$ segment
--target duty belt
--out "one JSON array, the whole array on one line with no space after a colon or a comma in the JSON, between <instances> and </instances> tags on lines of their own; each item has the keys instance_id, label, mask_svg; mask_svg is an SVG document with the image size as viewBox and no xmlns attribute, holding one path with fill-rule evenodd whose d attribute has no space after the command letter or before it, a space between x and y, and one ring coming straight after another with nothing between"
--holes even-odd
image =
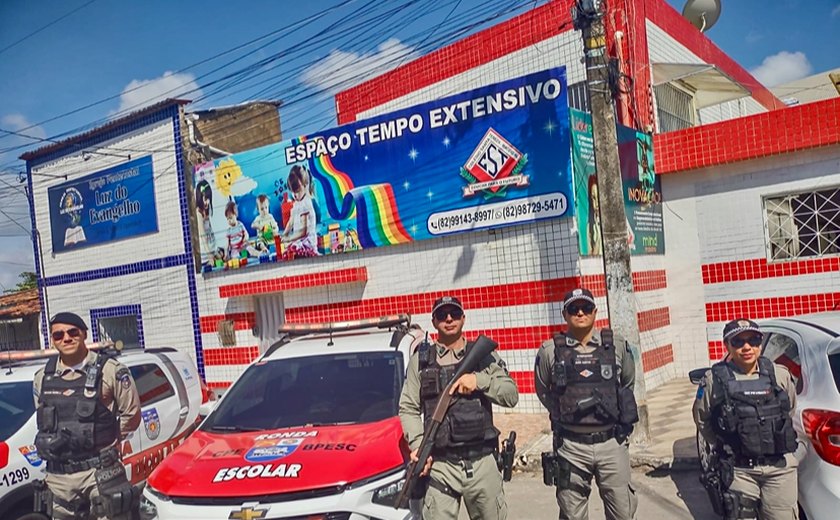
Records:
<instances>
[{"instance_id":1,"label":"duty belt","mask_svg":"<svg viewBox=\"0 0 840 520\"><path fill-rule=\"evenodd\" d=\"M93 457L62 462L52 461L47 461L47 472L53 474L70 474L93 469L98 469L103 466L103 458L107 463L108 459L119 462L120 458L119 453L115 448L109 448L98 455Z\"/></svg>"},{"instance_id":2,"label":"duty belt","mask_svg":"<svg viewBox=\"0 0 840 520\"><path fill-rule=\"evenodd\" d=\"M757 466L775 466L784 459L784 455L770 455L772 456L752 457L754 458L739 456L735 456L733 459L734 466L739 467L746 467L751 468Z\"/></svg>"},{"instance_id":3,"label":"duty belt","mask_svg":"<svg viewBox=\"0 0 840 520\"><path fill-rule=\"evenodd\" d=\"M463 460L473 461L495 452L497 448L493 445L488 444L484 445L467 447L452 447L441 450L433 449L433 457L446 460L450 462L459 462Z\"/></svg>"},{"instance_id":4,"label":"duty belt","mask_svg":"<svg viewBox=\"0 0 840 520\"><path fill-rule=\"evenodd\" d=\"M616 432L614 427L604 431L588 433L574 432L561 428L555 431L555 435L563 439L584 444L598 444L616 438Z\"/></svg>"}]
</instances>

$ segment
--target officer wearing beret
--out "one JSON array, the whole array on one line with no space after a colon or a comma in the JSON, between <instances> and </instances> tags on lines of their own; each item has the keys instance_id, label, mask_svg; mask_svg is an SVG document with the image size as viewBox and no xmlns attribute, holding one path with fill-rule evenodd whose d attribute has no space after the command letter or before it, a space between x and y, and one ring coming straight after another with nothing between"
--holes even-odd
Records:
<instances>
[{"instance_id":1,"label":"officer wearing beret","mask_svg":"<svg viewBox=\"0 0 840 520\"><path fill-rule=\"evenodd\" d=\"M728 352L726 359L715 364L701 382L693 408L694 419L700 432L708 443L714 447L719 459L702 477L714 505L726 519L755 518L766 520L792 520L798 516L797 495L797 472L798 460L794 453L801 445L791 422L796 402L795 384L788 369L759 354L764 336L758 324L748 319L736 319L726 324L723 331L723 340Z\"/></svg>"},{"instance_id":2,"label":"officer wearing beret","mask_svg":"<svg viewBox=\"0 0 840 520\"><path fill-rule=\"evenodd\" d=\"M588 518L588 503L593 476L597 483L608 520L629 520L634 517L637 506L637 498L630 482L631 478L628 437L639 417L634 396L635 365L628 342L614 336L609 329L595 330L597 308L593 294L586 288L575 288L564 295L563 313L568 329L542 344L538 352L535 367L535 385L538 398L549 412L554 439L553 451L543 453L542 459L545 484L555 486L560 520L584 520Z\"/></svg>"},{"instance_id":3,"label":"officer wearing beret","mask_svg":"<svg viewBox=\"0 0 840 520\"><path fill-rule=\"evenodd\" d=\"M118 442L137 429L141 421L140 400L134 380L126 367L106 354L89 351L86 345L88 327L79 315L63 311L50 319L50 335L53 347L60 353L48 361L45 367L37 372L33 380L38 430L35 442L40 457L46 461L46 487L41 483L36 488L36 502L40 497L41 511L55 519L97 519L128 520L140 499L137 491L128 481L120 457Z\"/></svg>"},{"instance_id":4,"label":"officer wearing beret","mask_svg":"<svg viewBox=\"0 0 840 520\"><path fill-rule=\"evenodd\" d=\"M479 364L479 370L462 375L449 392L458 396L448 411L434 442L432 454L426 462L422 475L429 475L429 487L424 496L422 518L426 520L458 520L462 497L470 518L486 520L505 520L508 514L503 489L503 478L496 461L499 432L493 424L492 404L510 408L518 403L518 389L499 356L494 352ZM457 297L445 296L434 302L431 320L439 335L435 344L422 343L410 359L399 405L399 414L406 439L412 451L412 460L417 461L419 448L423 440L424 424L421 415L428 421L440 396L441 382L449 380L472 345L462 334L465 316L462 304Z\"/></svg>"}]
</instances>

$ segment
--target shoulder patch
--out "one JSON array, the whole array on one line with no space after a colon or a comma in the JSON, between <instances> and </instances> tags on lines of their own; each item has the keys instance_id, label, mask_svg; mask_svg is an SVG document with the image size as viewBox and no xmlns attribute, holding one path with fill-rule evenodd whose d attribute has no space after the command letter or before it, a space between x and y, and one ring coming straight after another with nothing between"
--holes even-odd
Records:
<instances>
[{"instance_id":1,"label":"shoulder patch","mask_svg":"<svg viewBox=\"0 0 840 520\"><path fill-rule=\"evenodd\" d=\"M704 395L705 389L704 385L701 383L698 388L696 395L696 399L698 400L702 399Z\"/></svg>"},{"instance_id":2,"label":"shoulder patch","mask_svg":"<svg viewBox=\"0 0 840 520\"><path fill-rule=\"evenodd\" d=\"M130 388L131 384L131 374L128 368L124 367L120 367L116 373L116 379L119 381L122 388L126 389Z\"/></svg>"}]
</instances>

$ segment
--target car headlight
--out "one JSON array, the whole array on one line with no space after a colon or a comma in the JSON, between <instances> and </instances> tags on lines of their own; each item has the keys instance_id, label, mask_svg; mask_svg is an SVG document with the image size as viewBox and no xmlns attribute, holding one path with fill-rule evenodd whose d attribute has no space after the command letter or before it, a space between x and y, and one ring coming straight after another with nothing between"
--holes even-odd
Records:
<instances>
[{"instance_id":1,"label":"car headlight","mask_svg":"<svg viewBox=\"0 0 840 520\"><path fill-rule=\"evenodd\" d=\"M372 502L381 505L393 507L396 501L398 495L402 489L405 483L405 478L402 478L397 481L390 483L375 490L372 498Z\"/></svg>"},{"instance_id":2,"label":"car headlight","mask_svg":"<svg viewBox=\"0 0 840 520\"><path fill-rule=\"evenodd\" d=\"M140 520L158 520L159 518L156 505L148 498L145 492L141 495L139 507ZM147 483L144 490L150 495L160 500L169 500L168 497L157 490Z\"/></svg>"}]
</instances>

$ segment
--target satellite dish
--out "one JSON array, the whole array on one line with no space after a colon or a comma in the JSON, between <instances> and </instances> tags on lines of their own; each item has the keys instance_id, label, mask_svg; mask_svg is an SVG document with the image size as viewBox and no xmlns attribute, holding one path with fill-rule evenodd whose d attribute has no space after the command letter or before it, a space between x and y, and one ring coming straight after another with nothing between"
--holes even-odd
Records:
<instances>
[{"instance_id":1,"label":"satellite dish","mask_svg":"<svg viewBox=\"0 0 840 520\"><path fill-rule=\"evenodd\" d=\"M719 19L721 11L721 4L720 0L687 0L682 12L682 14L688 21L702 32L704 32L711 28Z\"/></svg>"}]
</instances>

